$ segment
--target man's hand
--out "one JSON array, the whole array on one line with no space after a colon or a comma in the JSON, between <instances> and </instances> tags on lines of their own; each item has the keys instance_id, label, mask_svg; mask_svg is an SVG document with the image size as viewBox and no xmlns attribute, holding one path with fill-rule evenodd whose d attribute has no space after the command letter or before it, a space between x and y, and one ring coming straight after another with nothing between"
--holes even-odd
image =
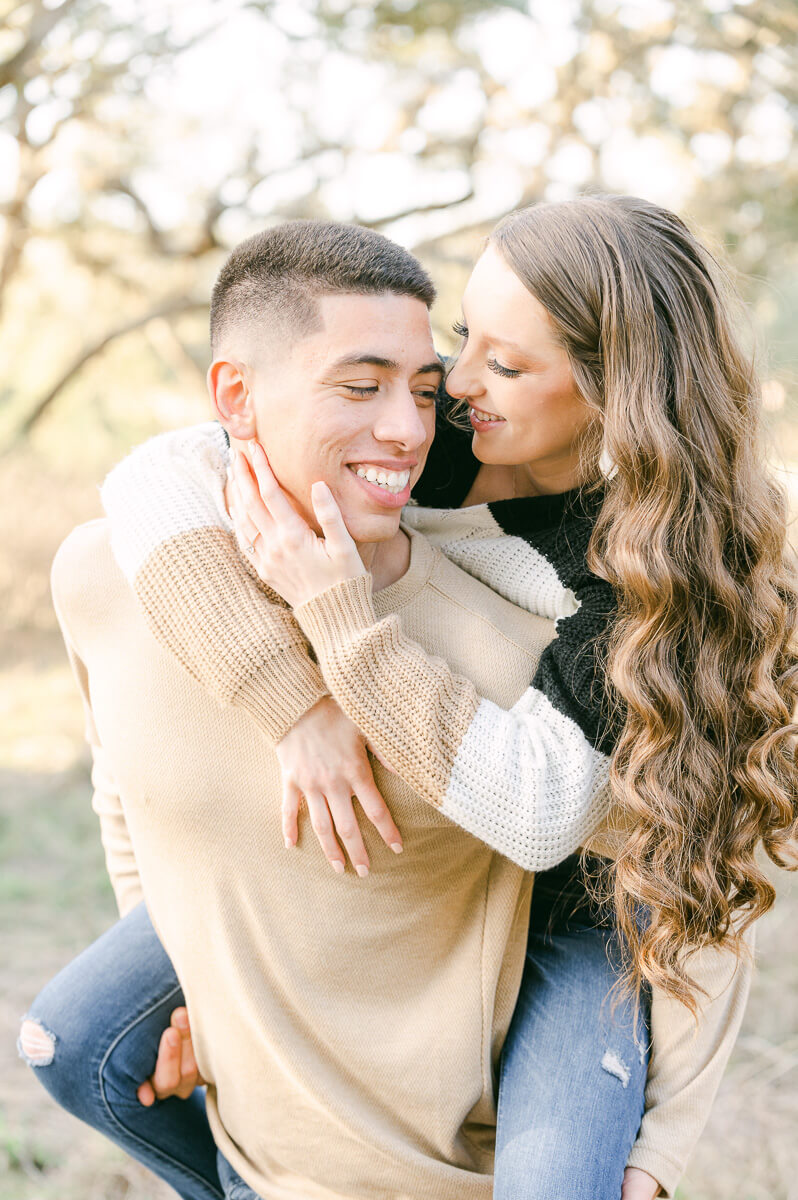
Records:
<instances>
[{"instance_id":1,"label":"man's hand","mask_svg":"<svg viewBox=\"0 0 798 1200\"><path fill-rule=\"evenodd\" d=\"M172 1011L170 1025L161 1036L156 1064L152 1076L138 1087L137 1094L140 1103L148 1108L157 1100L165 1100L173 1095L186 1100L196 1087L204 1085L204 1081L199 1073L195 1059L187 1011L183 1006Z\"/></svg>"},{"instance_id":2,"label":"man's hand","mask_svg":"<svg viewBox=\"0 0 798 1200\"><path fill-rule=\"evenodd\" d=\"M387 845L397 854L402 850L402 838L375 783L363 736L331 697L325 697L313 706L277 744L276 751L282 771L282 828L286 846L296 845L298 813L303 794L306 798L312 827L330 864L340 873L345 870L345 857L335 834L340 838L357 873L362 876L368 873L369 861L352 802L354 796Z\"/></svg>"},{"instance_id":3,"label":"man's hand","mask_svg":"<svg viewBox=\"0 0 798 1200\"><path fill-rule=\"evenodd\" d=\"M650 1174L638 1168L626 1167L624 1174L622 1187L621 1200L652 1200L660 1194L660 1184Z\"/></svg>"}]
</instances>

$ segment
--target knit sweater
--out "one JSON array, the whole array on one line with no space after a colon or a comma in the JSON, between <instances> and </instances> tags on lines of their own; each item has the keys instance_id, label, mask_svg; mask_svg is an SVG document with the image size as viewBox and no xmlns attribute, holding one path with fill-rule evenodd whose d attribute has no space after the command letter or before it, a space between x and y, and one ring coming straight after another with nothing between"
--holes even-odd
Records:
<instances>
[{"instance_id":1,"label":"knit sweater","mask_svg":"<svg viewBox=\"0 0 798 1200\"><path fill-rule=\"evenodd\" d=\"M546 647L523 695L509 708L480 693L471 674L459 675L412 640L396 616L377 621L367 579L350 580L297 610L296 620L259 581L235 549L222 495L227 458L227 440L217 425L207 425L152 440L113 470L102 490L116 555L156 635L213 695L250 713L275 741L328 688L386 761L434 808L529 870L549 868L584 843L597 852L612 853L614 842L589 838L607 815L609 755L616 735L604 706L598 639L614 609L611 589L589 572L584 558L600 496L587 501L576 492L455 509L407 508L403 516L457 564L517 606L555 621L557 637ZM687 1012L655 991L652 1004L653 1049L643 1125L629 1162L651 1172L670 1195L704 1123L742 1015L750 972L723 953L705 952L691 959L691 973L711 994L696 1038ZM435 442L439 448L415 492L421 499L459 503L476 473L457 432L443 427ZM302 659L296 687L286 695L282 667ZM279 720L272 719L268 702L279 694ZM319 666L311 661L302 631L312 640ZM212 572L213 587L202 584L206 572Z\"/></svg>"}]
</instances>

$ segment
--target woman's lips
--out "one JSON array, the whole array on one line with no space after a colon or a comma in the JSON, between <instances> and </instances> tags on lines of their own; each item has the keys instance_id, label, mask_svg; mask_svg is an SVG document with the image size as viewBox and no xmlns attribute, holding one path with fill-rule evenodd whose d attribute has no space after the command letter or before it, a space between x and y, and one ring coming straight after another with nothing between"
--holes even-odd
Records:
<instances>
[{"instance_id":1,"label":"woman's lips","mask_svg":"<svg viewBox=\"0 0 798 1200\"><path fill-rule=\"evenodd\" d=\"M491 420L481 420L477 415L475 410L472 407L469 411L469 419L471 424L475 431L484 432L498 428L507 423L505 419Z\"/></svg>"}]
</instances>

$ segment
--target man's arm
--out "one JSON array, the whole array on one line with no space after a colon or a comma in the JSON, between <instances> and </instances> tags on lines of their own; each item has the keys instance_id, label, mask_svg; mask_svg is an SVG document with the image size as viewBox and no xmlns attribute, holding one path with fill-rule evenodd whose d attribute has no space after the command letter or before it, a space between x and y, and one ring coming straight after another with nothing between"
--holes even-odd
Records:
<instances>
[{"instance_id":1,"label":"man's arm","mask_svg":"<svg viewBox=\"0 0 798 1200\"><path fill-rule=\"evenodd\" d=\"M659 1180L665 1196L672 1196L706 1123L744 1015L753 971L751 959L738 959L727 949L712 947L691 955L687 969L697 984L705 990L706 996L698 995L698 1022L683 1005L653 988L651 1007L651 1046L646 1093L646 1109L637 1139L630 1154L629 1165L641 1168ZM746 945L753 953L754 933L753 926L745 934Z\"/></svg>"},{"instance_id":2,"label":"man's arm","mask_svg":"<svg viewBox=\"0 0 798 1200\"><path fill-rule=\"evenodd\" d=\"M92 753L92 779L93 789L92 806L99 818L107 869L115 895L120 916L124 916L143 899L143 891L131 839L119 794L107 756L100 742L91 706L88 673L75 645L67 620L68 598L72 584L68 575L69 569L59 551L54 562L51 576L53 600L70 662L83 704L85 723L85 736Z\"/></svg>"}]
</instances>

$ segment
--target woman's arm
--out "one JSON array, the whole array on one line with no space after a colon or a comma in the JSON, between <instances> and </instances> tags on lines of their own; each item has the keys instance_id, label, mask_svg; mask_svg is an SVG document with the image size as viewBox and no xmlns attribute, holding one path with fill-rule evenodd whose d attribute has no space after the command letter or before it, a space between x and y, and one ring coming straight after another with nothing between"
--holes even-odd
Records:
<instances>
[{"instance_id":1,"label":"woman's arm","mask_svg":"<svg viewBox=\"0 0 798 1200\"><path fill-rule=\"evenodd\" d=\"M102 488L102 499L110 523L112 550L142 609L153 633L207 691L222 703L244 708L276 748L283 782L282 826L287 847L296 843L299 806L304 795L312 826L332 867L342 872L346 861L335 832L360 875L368 871L369 860L353 809L353 794L386 843L398 852L402 846L401 835L374 782L363 736L332 700L302 632L282 599L263 585L238 552L224 498L229 456L227 437L219 424L211 422L151 439L113 469Z\"/></svg>"},{"instance_id":2,"label":"woman's arm","mask_svg":"<svg viewBox=\"0 0 798 1200\"><path fill-rule=\"evenodd\" d=\"M242 456L237 454L234 475L240 537L260 575L294 605L295 616L311 640L331 694L367 738L377 754L421 796L455 822L528 870L545 870L573 852L604 820L609 806L609 757L594 745L574 717L574 706L559 706L543 691L532 685L509 711L478 695L473 683L404 635L396 615L377 620L371 597L371 582L329 489L315 483L316 515L325 537L319 539L295 512L269 470L263 451L254 447L258 484ZM589 629L596 623L586 596L578 612ZM592 698L578 696L579 706L589 710ZM560 662L559 680L568 674ZM575 668L572 682L583 678ZM592 686L591 670L583 677Z\"/></svg>"},{"instance_id":3,"label":"woman's arm","mask_svg":"<svg viewBox=\"0 0 798 1200\"><path fill-rule=\"evenodd\" d=\"M153 632L203 686L223 704L233 704L247 710L274 744L328 692L317 666L310 658L306 641L286 605L247 568L236 548L224 499L229 453L227 438L220 424L211 422L151 439L118 464L107 477L100 494L110 523L112 551L145 613Z\"/></svg>"}]
</instances>

